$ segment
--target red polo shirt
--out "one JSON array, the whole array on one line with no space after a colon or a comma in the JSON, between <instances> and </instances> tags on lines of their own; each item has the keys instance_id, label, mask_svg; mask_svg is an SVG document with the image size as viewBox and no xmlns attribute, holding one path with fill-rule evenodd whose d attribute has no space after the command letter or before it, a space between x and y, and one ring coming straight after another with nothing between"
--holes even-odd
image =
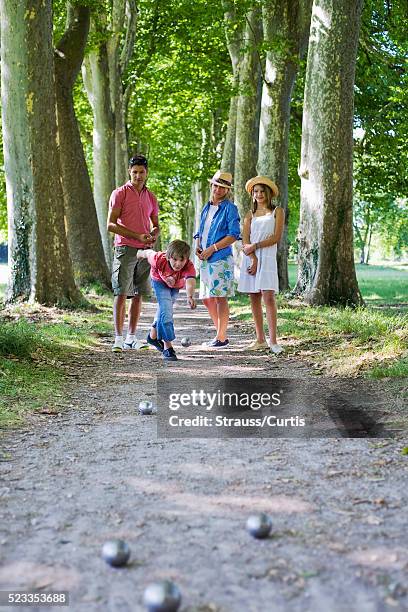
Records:
<instances>
[{"instance_id":1,"label":"red polo shirt","mask_svg":"<svg viewBox=\"0 0 408 612\"><path fill-rule=\"evenodd\" d=\"M117 223L137 233L150 233L151 229L151 216L158 216L158 204L155 195L145 187L140 191L140 195L129 180L126 184L114 190L111 195L109 204L110 208L119 208L121 212L119 217ZM145 247L146 245L140 241L115 234L114 241L115 246L121 246L125 245L133 247Z\"/></svg>"}]
</instances>

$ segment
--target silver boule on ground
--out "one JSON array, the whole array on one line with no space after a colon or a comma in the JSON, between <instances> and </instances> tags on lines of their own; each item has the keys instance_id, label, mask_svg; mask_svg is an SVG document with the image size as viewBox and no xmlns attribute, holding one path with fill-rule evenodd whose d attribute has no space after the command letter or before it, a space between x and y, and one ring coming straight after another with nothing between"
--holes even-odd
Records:
<instances>
[{"instance_id":1,"label":"silver boule on ground","mask_svg":"<svg viewBox=\"0 0 408 612\"><path fill-rule=\"evenodd\" d=\"M178 610L181 603L181 592L176 584L169 580L166 580L152 583L146 587L143 600L145 606L148 612L175 612Z\"/></svg>"},{"instance_id":2,"label":"silver boule on ground","mask_svg":"<svg viewBox=\"0 0 408 612\"><path fill-rule=\"evenodd\" d=\"M130 557L130 548L128 544L122 540L119 539L115 540L110 540L104 543L102 549L102 557L108 565L115 567L121 567L127 564Z\"/></svg>"},{"instance_id":3,"label":"silver boule on ground","mask_svg":"<svg viewBox=\"0 0 408 612\"><path fill-rule=\"evenodd\" d=\"M138 409L139 413L144 415L148 415L153 413L153 405L151 401L147 400L143 400L139 402Z\"/></svg>"},{"instance_id":4,"label":"silver boule on ground","mask_svg":"<svg viewBox=\"0 0 408 612\"><path fill-rule=\"evenodd\" d=\"M272 527L272 521L270 517L265 513L260 513L258 514L249 516L247 520L246 527L248 531L253 537L258 538L266 538L270 534Z\"/></svg>"}]
</instances>

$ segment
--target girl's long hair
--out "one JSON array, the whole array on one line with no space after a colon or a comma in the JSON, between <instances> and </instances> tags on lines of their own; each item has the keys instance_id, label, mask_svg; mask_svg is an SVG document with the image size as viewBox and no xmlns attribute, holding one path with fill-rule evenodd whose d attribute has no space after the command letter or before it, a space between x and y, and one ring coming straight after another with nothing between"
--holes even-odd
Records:
<instances>
[{"instance_id":1,"label":"girl's long hair","mask_svg":"<svg viewBox=\"0 0 408 612\"><path fill-rule=\"evenodd\" d=\"M276 205L273 201L273 193L271 189L268 185L263 184L259 184L264 190L266 198L266 208L272 211L274 211L276 207ZM258 184L257 184L255 185L254 185L251 192L252 198L252 214L254 215L256 212L258 206L257 202L254 197L253 193L255 188Z\"/></svg>"}]
</instances>

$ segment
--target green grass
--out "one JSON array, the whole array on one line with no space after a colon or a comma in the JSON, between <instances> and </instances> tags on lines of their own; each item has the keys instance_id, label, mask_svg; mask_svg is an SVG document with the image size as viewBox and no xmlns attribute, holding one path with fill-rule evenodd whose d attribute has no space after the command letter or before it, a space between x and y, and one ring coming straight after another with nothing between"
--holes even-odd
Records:
<instances>
[{"instance_id":1,"label":"green grass","mask_svg":"<svg viewBox=\"0 0 408 612\"><path fill-rule=\"evenodd\" d=\"M62 392L65 380L63 370L53 365L36 365L8 358L0 357L0 427L12 425L20 423L27 411L34 411L42 407L48 402L54 403L57 395Z\"/></svg>"},{"instance_id":2,"label":"green grass","mask_svg":"<svg viewBox=\"0 0 408 612\"><path fill-rule=\"evenodd\" d=\"M20 317L17 321L0 320L0 427L19 423L27 412L38 410L48 403L53 407L57 396L63 396L64 386L67 379L66 369L72 359L83 351L96 344L98 335L111 333L111 299L106 296L102 298L93 295L94 303L98 305L98 312L82 311L65 311L53 309L43 309L25 304L14 307L11 312L13 317Z\"/></svg>"},{"instance_id":3,"label":"green grass","mask_svg":"<svg viewBox=\"0 0 408 612\"><path fill-rule=\"evenodd\" d=\"M408 376L408 356L405 356L398 359L393 363L389 365L381 366L374 366L368 373L369 377L378 379L385 378L404 378Z\"/></svg>"},{"instance_id":4,"label":"green grass","mask_svg":"<svg viewBox=\"0 0 408 612\"><path fill-rule=\"evenodd\" d=\"M285 339L289 349L313 362L318 361L327 372L348 375L360 373L376 378L408 376L408 315L405 309L408 304L408 267L403 265L387 266L366 266L357 264L356 269L360 288L367 307L356 309L340 309L325 307L316 308L305 306L297 301L286 300L283 296L278 296L278 320L279 336ZM252 322L248 296L238 294L231 303L232 309L239 320ZM289 263L289 280L292 288L296 283L297 266Z\"/></svg>"},{"instance_id":5,"label":"green grass","mask_svg":"<svg viewBox=\"0 0 408 612\"><path fill-rule=\"evenodd\" d=\"M49 351L52 349L52 345L43 333L35 325L31 324L24 320L21 320L14 323L6 322L0 324L0 356L19 358L23 360L29 360L34 352L38 350Z\"/></svg>"},{"instance_id":6,"label":"green grass","mask_svg":"<svg viewBox=\"0 0 408 612\"><path fill-rule=\"evenodd\" d=\"M381 266L377 265L369 266L357 264L356 268L358 281L360 290L367 305L386 305L403 304L408 305L408 265Z\"/></svg>"},{"instance_id":7,"label":"green grass","mask_svg":"<svg viewBox=\"0 0 408 612\"><path fill-rule=\"evenodd\" d=\"M366 265L356 264L356 270L359 287L365 301L366 305L388 305L403 304L408 306L408 265L398 264L386 266L374 265ZM291 287L295 287L297 272L297 265L293 263L289 263L289 282Z\"/></svg>"},{"instance_id":8,"label":"green grass","mask_svg":"<svg viewBox=\"0 0 408 612\"><path fill-rule=\"evenodd\" d=\"M354 309L347 308L315 307L306 306L296 301L286 300L283 296L278 296L278 333L280 338L284 340L288 351L318 365L329 374L340 374L348 376L363 373L372 377L399 377L408 376L408 315L399 313L389 309L380 309L371 307ZM248 296L238 294L230 303L236 318L248 323L248 328L254 331Z\"/></svg>"}]
</instances>

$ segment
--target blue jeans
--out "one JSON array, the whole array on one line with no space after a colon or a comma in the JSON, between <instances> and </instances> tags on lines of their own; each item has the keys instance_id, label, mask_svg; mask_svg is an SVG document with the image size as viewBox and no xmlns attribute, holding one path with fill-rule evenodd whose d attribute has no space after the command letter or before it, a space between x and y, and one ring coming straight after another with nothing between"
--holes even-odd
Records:
<instances>
[{"instance_id":1,"label":"blue jeans","mask_svg":"<svg viewBox=\"0 0 408 612\"><path fill-rule=\"evenodd\" d=\"M151 282L156 295L158 305L155 319L152 325L157 329L157 338L169 342L173 341L175 338L173 319L173 305L177 298L180 289L171 288L160 281L152 279Z\"/></svg>"}]
</instances>

